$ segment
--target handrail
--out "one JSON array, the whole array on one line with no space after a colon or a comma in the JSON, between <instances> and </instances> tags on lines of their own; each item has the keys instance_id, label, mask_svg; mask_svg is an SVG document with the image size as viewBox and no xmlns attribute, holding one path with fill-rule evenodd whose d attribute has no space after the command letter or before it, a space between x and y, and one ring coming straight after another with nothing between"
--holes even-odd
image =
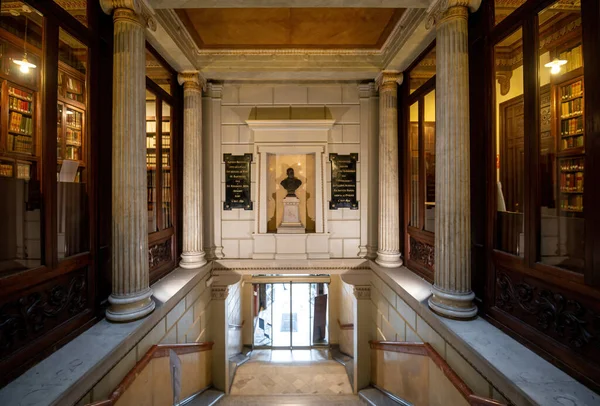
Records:
<instances>
[{"instance_id":1,"label":"handrail","mask_svg":"<svg viewBox=\"0 0 600 406\"><path fill-rule=\"evenodd\" d=\"M466 384L454 371L450 366L429 343L399 342L369 340L371 350L376 350L396 352L424 356L428 356L444 374L453 385L471 406L507 406L504 404L494 400L475 395L471 389Z\"/></svg>"},{"instance_id":2,"label":"handrail","mask_svg":"<svg viewBox=\"0 0 600 406\"><path fill-rule=\"evenodd\" d=\"M230 323L228 324L229 328L236 329L240 329L244 326L245 320L243 320L241 324L232 324Z\"/></svg>"},{"instance_id":3,"label":"handrail","mask_svg":"<svg viewBox=\"0 0 600 406\"><path fill-rule=\"evenodd\" d=\"M168 357L171 350L180 355L211 350L213 346L214 342L205 342L201 343L181 344L163 344L153 345L144 356L129 372L123 379L109 397L109 399L92 403L87 406L113 406L118 400L133 383L137 377L150 362L153 358L159 358Z\"/></svg>"},{"instance_id":4,"label":"handrail","mask_svg":"<svg viewBox=\"0 0 600 406\"><path fill-rule=\"evenodd\" d=\"M345 330L350 330L354 329L354 325L355 324L351 323L342 324L339 319L337 319L338 323L340 329Z\"/></svg>"}]
</instances>

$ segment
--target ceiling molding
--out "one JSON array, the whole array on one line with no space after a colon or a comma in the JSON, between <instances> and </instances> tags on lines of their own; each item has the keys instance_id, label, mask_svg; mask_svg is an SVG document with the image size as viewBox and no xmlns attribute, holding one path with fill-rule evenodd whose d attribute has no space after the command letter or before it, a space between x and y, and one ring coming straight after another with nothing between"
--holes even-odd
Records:
<instances>
[{"instance_id":1,"label":"ceiling molding","mask_svg":"<svg viewBox=\"0 0 600 406\"><path fill-rule=\"evenodd\" d=\"M354 8L358 7L365 8L427 8L431 5L431 0L148 0L154 9L203 8Z\"/></svg>"},{"instance_id":2,"label":"ceiling molding","mask_svg":"<svg viewBox=\"0 0 600 406\"><path fill-rule=\"evenodd\" d=\"M200 49L174 9L155 9L155 19L159 27L156 34L150 33L152 38L151 42L159 51L171 63L176 70L189 69L198 69L207 79L220 80L361 80L375 79L381 70L388 69L404 70L429 43L435 34L434 30L426 30L425 23L427 15L425 8L414 8L406 10L380 49L309 49L295 48L273 49ZM158 34L159 31L168 34L168 38Z\"/></svg>"}]
</instances>

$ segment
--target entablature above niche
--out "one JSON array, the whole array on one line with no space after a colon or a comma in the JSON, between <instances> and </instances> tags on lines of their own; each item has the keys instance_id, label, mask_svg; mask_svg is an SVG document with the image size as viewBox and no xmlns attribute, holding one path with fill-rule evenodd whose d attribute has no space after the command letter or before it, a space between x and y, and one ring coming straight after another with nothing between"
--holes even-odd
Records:
<instances>
[{"instance_id":1,"label":"entablature above niche","mask_svg":"<svg viewBox=\"0 0 600 406\"><path fill-rule=\"evenodd\" d=\"M268 143L286 141L287 138L297 144L308 143L328 143L329 132L332 128L336 120L332 119L276 119L270 120L247 120L245 121L254 134L254 143Z\"/></svg>"},{"instance_id":2,"label":"entablature above niche","mask_svg":"<svg viewBox=\"0 0 600 406\"><path fill-rule=\"evenodd\" d=\"M214 262L212 271L213 275L226 274L233 272L247 275L268 274L289 275L310 274L314 275L325 274L329 275L362 272L370 269L370 261L366 259L345 259L338 258L334 259L307 259L303 260L293 259L222 259Z\"/></svg>"}]
</instances>

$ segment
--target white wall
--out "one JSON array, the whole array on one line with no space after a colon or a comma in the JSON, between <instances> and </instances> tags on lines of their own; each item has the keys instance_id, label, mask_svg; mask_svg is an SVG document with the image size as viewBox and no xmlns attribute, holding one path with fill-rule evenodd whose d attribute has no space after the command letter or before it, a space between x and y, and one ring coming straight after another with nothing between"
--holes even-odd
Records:
<instances>
[{"instance_id":1,"label":"white wall","mask_svg":"<svg viewBox=\"0 0 600 406\"><path fill-rule=\"evenodd\" d=\"M357 166L357 199L361 200L361 188L369 185L361 185L361 162L368 159L369 151L377 134L373 122L379 120L372 115L378 111L372 107L377 98L367 98L371 103L360 103L358 83L354 82L319 84L262 83L256 84L226 82L215 91L210 86L204 101L204 148L205 188L212 192L205 194L204 207L208 235L204 238L208 255L219 257L220 246L225 258L253 258L253 234L258 213L258 169L255 156L251 166L252 176L251 194L254 205L252 212L241 209L223 210L223 203L225 196L223 154L229 153L237 155L254 152L253 133L244 121L254 119L336 119L335 124L329 135L328 152L342 154L359 153L359 162ZM354 258L366 255L366 245L376 246L372 236L367 225L366 209L370 199L359 202L359 210L341 209L327 211L327 230L330 234L329 250L331 258ZM327 163L324 202L328 208L330 197L330 164L326 156ZM219 172L220 182L216 182L215 170ZM376 188L368 194L377 194ZM218 201L211 196L220 196Z\"/></svg>"}]
</instances>

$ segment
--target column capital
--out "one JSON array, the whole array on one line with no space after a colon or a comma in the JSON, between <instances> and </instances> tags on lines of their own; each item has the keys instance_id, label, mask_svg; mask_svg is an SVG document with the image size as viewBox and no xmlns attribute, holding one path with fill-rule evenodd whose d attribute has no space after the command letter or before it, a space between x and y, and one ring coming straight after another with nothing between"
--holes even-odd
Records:
<instances>
[{"instance_id":1,"label":"column capital","mask_svg":"<svg viewBox=\"0 0 600 406\"><path fill-rule=\"evenodd\" d=\"M178 83L184 86L184 88L188 87L206 89L206 83L207 83L205 79L199 71L183 71L178 74Z\"/></svg>"},{"instance_id":2,"label":"column capital","mask_svg":"<svg viewBox=\"0 0 600 406\"><path fill-rule=\"evenodd\" d=\"M371 296L371 286L369 285L357 285L353 287L353 293L357 300L370 300Z\"/></svg>"},{"instance_id":3,"label":"column capital","mask_svg":"<svg viewBox=\"0 0 600 406\"><path fill-rule=\"evenodd\" d=\"M383 70L377 77L375 82L377 87L379 91L384 90L391 88L395 89L396 84L401 86L403 79L403 75L401 72L393 70Z\"/></svg>"},{"instance_id":4,"label":"column capital","mask_svg":"<svg viewBox=\"0 0 600 406\"><path fill-rule=\"evenodd\" d=\"M455 16L459 16L468 17L467 8L472 13L478 10L481 4L482 0L438 0L431 4L427 11L428 17L426 25L427 29L442 22L446 17Z\"/></svg>"},{"instance_id":5,"label":"column capital","mask_svg":"<svg viewBox=\"0 0 600 406\"><path fill-rule=\"evenodd\" d=\"M115 19L118 18L126 18L133 21L137 20L138 21L152 31L156 31L156 22L154 19L154 12L153 10L146 0L99 0L102 10L109 15L113 14Z\"/></svg>"},{"instance_id":6,"label":"column capital","mask_svg":"<svg viewBox=\"0 0 600 406\"><path fill-rule=\"evenodd\" d=\"M211 288L211 296L212 300L223 300L227 299L229 292L229 288L230 287L226 286L213 285Z\"/></svg>"}]
</instances>

